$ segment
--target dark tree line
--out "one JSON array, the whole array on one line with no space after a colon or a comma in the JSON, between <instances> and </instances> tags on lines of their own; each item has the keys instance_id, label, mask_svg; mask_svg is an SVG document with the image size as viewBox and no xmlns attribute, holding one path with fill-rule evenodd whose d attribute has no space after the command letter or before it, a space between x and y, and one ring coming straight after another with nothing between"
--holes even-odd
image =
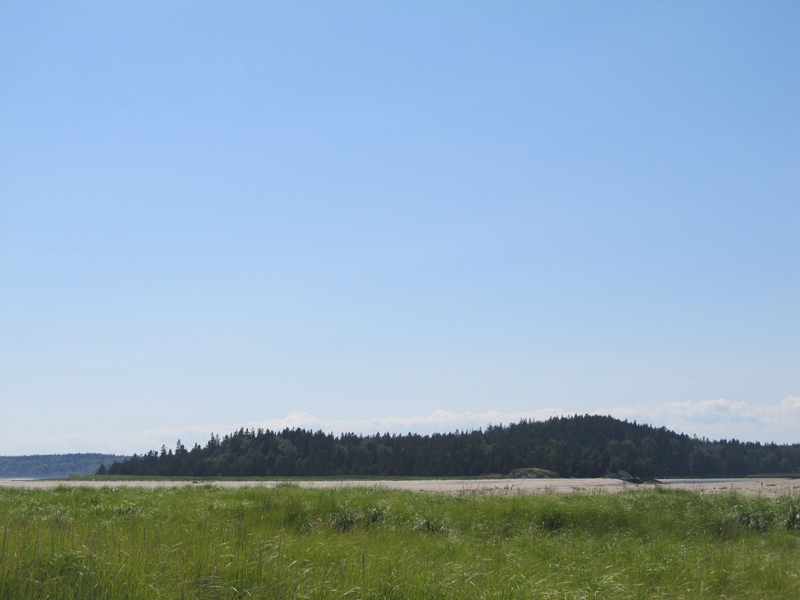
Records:
<instances>
[{"instance_id":1,"label":"dark tree line","mask_svg":"<svg viewBox=\"0 0 800 600\"><path fill-rule=\"evenodd\" d=\"M485 474L507 474L517 467L535 467L554 471L565 477L599 477L622 470L640 476L715 476L732 477L760 473L797 473L800 469L800 444L788 445L745 443L734 440L711 441L610 417L586 415L489 427L479 430L427 435L410 434L400 435L379 434L364 436L350 433L339 435L288 428L281 432L242 429L222 438L214 434L204 447L198 444L187 450L179 440L175 450L165 448L114 462L107 470L107 474L182 476L473 476Z\"/></svg>"}]
</instances>

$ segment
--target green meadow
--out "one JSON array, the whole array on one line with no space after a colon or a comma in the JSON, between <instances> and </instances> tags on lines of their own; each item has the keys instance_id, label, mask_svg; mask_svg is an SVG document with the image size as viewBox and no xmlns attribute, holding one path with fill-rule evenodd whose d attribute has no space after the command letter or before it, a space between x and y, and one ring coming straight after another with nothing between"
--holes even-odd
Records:
<instances>
[{"instance_id":1,"label":"green meadow","mask_svg":"<svg viewBox=\"0 0 800 600\"><path fill-rule=\"evenodd\" d=\"M536 496L449 495L350 488L315 490L293 487L225 489L209 485L169 489L59 488L48 490L0 489L0 598L150 599L161 598L547 598L551 599L624 598L800 598L800 497L745 497L737 494L711 495L665 489L609 494L540 495Z\"/></svg>"}]
</instances>

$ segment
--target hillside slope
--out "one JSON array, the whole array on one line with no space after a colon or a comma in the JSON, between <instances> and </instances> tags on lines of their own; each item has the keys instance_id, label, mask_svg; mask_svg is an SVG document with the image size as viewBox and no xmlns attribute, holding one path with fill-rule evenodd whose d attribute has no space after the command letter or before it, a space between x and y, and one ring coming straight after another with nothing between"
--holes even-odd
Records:
<instances>
[{"instance_id":1,"label":"hillside slope","mask_svg":"<svg viewBox=\"0 0 800 600\"><path fill-rule=\"evenodd\" d=\"M623 470L639 476L742 476L758 473L796 473L800 468L800 445L781 445L698 439L662 428L622 421L611 417L586 415L537 421L524 421L506 426L493 426L483 430L427 435L336 435L297 429L274 432L267 430L240 430L222 438L213 435L206 445L186 449L179 441L174 452L165 448L112 463L108 474L216 476L473 476L490 473L507 474L514 469L528 467L552 470L564 477L598 477Z\"/></svg>"}]
</instances>

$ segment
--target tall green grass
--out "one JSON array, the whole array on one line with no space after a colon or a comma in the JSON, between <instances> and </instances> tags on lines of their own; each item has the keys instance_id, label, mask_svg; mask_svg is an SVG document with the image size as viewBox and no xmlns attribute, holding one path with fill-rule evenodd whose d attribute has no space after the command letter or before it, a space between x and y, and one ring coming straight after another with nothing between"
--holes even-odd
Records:
<instances>
[{"instance_id":1,"label":"tall green grass","mask_svg":"<svg viewBox=\"0 0 800 600\"><path fill-rule=\"evenodd\" d=\"M677 490L634 491L629 493L528 496L447 495L350 488L311 490L289 487L224 489L211 486L164 489L60 488L51 491L0 489L0 598L409 598L800 598L800 497L773 499L735 495L707 495Z\"/></svg>"}]
</instances>

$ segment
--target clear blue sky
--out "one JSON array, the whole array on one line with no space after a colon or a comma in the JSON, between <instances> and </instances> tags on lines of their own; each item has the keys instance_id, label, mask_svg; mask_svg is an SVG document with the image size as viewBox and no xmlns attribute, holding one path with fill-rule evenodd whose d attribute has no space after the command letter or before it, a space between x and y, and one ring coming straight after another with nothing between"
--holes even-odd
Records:
<instances>
[{"instance_id":1,"label":"clear blue sky","mask_svg":"<svg viewBox=\"0 0 800 600\"><path fill-rule=\"evenodd\" d=\"M723 400L744 414L729 435L766 439L770 426L748 429L748 414L778 414L777 425L800 422L800 353L800 5L796 2L340 2L2 2L0 17L0 453L107 449L127 452L174 441L180 431L282 419L297 411L345 424L373 418L426 416L435 411L514 414L552 408L563 412L665 407ZM681 427L707 436L702 421Z\"/></svg>"}]
</instances>

